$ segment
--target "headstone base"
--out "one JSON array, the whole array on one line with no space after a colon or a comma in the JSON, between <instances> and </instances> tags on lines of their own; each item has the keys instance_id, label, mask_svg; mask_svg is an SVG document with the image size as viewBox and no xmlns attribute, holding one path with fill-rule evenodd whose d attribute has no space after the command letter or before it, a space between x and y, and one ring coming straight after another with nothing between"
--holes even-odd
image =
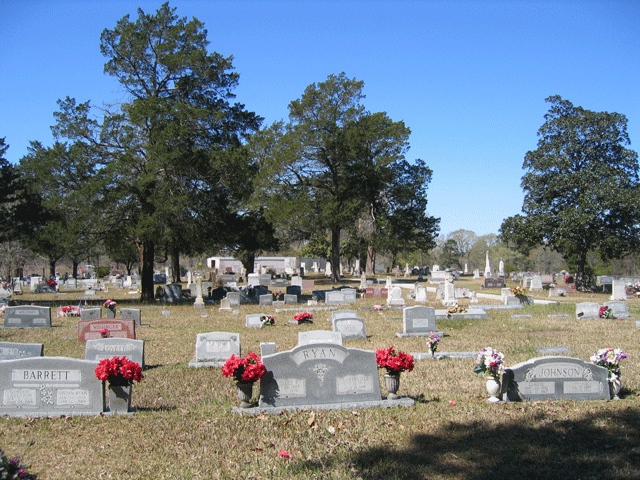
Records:
<instances>
[{"instance_id":1,"label":"headstone base","mask_svg":"<svg viewBox=\"0 0 640 480\"><path fill-rule=\"evenodd\" d=\"M412 398L405 397L394 399L383 399L379 401L370 401L320 404L298 405L292 406L270 407L265 407L241 408L235 407L230 410L234 413L253 415L264 414L272 414L276 415L285 412L293 412L313 410L327 411L336 410L354 410L374 408L392 408L400 406L407 407L414 406L415 402Z\"/></svg>"},{"instance_id":2,"label":"headstone base","mask_svg":"<svg viewBox=\"0 0 640 480\"><path fill-rule=\"evenodd\" d=\"M428 332L410 333L398 332L396 333L396 337L402 338L409 337L429 337L431 333L433 333L438 336L443 338L444 334L442 331L432 331L434 332Z\"/></svg>"}]
</instances>

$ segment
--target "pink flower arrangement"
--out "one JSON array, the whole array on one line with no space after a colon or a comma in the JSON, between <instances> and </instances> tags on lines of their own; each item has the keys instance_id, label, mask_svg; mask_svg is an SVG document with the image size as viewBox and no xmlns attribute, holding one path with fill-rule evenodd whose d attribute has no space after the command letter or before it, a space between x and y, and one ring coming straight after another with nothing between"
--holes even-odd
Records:
<instances>
[{"instance_id":1,"label":"pink flower arrangement","mask_svg":"<svg viewBox=\"0 0 640 480\"><path fill-rule=\"evenodd\" d=\"M414 363L413 356L409 354L399 351L397 352L391 347L387 349L380 349L376 350L376 361L380 368L385 368L390 375L394 375L399 374L404 371L412 371L414 367Z\"/></svg>"},{"instance_id":2,"label":"pink flower arrangement","mask_svg":"<svg viewBox=\"0 0 640 480\"><path fill-rule=\"evenodd\" d=\"M233 377L238 382L253 382L259 380L266 372L266 368L258 356L254 352L250 352L246 357L239 357L234 354L226 360L222 368L222 372L225 377Z\"/></svg>"},{"instance_id":3,"label":"pink flower arrangement","mask_svg":"<svg viewBox=\"0 0 640 480\"><path fill-rule=\"evenodd\" d=\"M294 320L298 322L307 322L312 323L313 316L308 312L304 312L302 313L297 314L294 316Z\"/></svg>"},{"instance_id":4,"label":"pink flower arrangement","mask_svg":"<svg viewBox=\"0 0 640 480\"><path fill-rule=\"evenodd\" d=\"M112 310L115 310L117 303L113 300L109 299L104 302L103 306Z\"/></svg>"},{"instance_id":5,"label":"pink flower arrangement","mask_svg":"<svg viewBox=\"0 0 640 480\"><path fill-rule=\"evenodd\" d=\"M101 337L104 338L108 338L110 333L109 329L108 328L104 328L99 332Z\"/></svg>"},{"instance_id":6,"label":"pink flower arrangement","mask_svg":"<svg viewBox=\"0 0 640 480\"><path fill-rule=\"evenodd\" d=\"M124 381L131 383L134 381L140 382L144 378L140 364L129 360L125 357L112 357L114 358L101 360L95 370L96 377L103 382L108 381L111 383Z\"/></svg>"}]
</instances>

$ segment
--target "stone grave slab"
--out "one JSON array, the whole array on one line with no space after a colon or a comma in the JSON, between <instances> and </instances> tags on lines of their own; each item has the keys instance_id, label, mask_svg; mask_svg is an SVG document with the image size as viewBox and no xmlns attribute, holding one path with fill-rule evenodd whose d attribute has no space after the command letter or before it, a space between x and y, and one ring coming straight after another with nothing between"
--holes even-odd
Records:
<instances>
[{"instance_id":1,"label":"stone grave slab","mask_svg":"<svg viewBox=\"0 0 640 480\"><path fill-rule=\"evenodd\" d=\"M345 340L362 339L366 338L366 329L364 320L356 317L354 318L336 318L332 319L333 332L338 332L342 334L342 339Z\"/></svg>"},{"instance_id":2,"label":"stone grave slab","mask_svg":"<svg viewBox=\"0 0 640 480\"><path fill-rule=\"evenodd\" d=\"M446 309L435 309L436 320L453 320L457 319L476 320L486 319L488 318L487 314L484 309L485 305L480 308L472 308L468 309L466 313L456 313L448 315Z\"/></svg>"},{"instance_id":3,"label":"stone grave slab","mask_svg":"<svg viewBox=\"0 0 640 480\"><path fill-rule=\"evenodd\" d=\"M412 307L405 307L403 310L403 332L396 333L396 336L403 337L429 336L432 332L439 336L443 336L443 331L436 331L436 319L435 308L423 306L416 306Z\"/></svg>"},{"instance_id":4,"label":"stone grave slab","mask_svg":"<svg viewBox=\"0 0 640 480\"><path fill-rule=\"evenodd\" d=\"M267 355L271 355L276 353L276 343L274 342L261 342L260 345L261 357L263 357Z\"/></svg>"},{"instance_id":5,"label":"stone grave slab","mask_svg":"<svg viewBox=\"0 0 640 480\"><path fill-rule=\"evenodd\" d=\"M131 361L138 363L143 368L145 367L144 358L144 341L125 338L101 338L99 339L87 340L85 347L85 352L84 356L85 360L99 361L106 358L121 357L125 357Z\"/></svg>"},{"instance_id":6,"label":"stone grave slab","mask_svg":"<svg viewBox=\"0 0 640 480\"><path fill-rule=\"evenodd\" d=\"M294 295L298 296L302 295L302 290L301 286L297 285L290 285L286 287L286 294L290 295Z\"/></svg>"},{"instance_id":7,"label":"stone grave slab","mask_svg":"<svg viewBox=\"0 0 640 480\"><path fill-rule=\"evenodd\" d=\"M348 288L344 288L340 290L343 293L345 302L348 303L355 303L357 300L357 291L356 289Z\"/></svg>"},{"instance_id":8,"label":"stone grave slab","mask_svg":"<svg viewBox=\"0 0 640 480\"><path fill-rule=\"evenodd\" d=\"M0 414L18 417L46 417L90 415L98 415L104 411L103 383L96 378L94 371L99 362L63 357L31 357L0 362Z\"/></svg>"},{"instance_id":9,"label":"stone grave slab","mask_svg":"<svg viewBox=\"0 0 640 480\"><path fill-rule=\"evenodd\" d=\"M34 343L24 343L4 342L0 342L0 360L9 360L33 357L41 357L44 353L44 344Z\"/></svg>"},{"instance_id":10,"label":"stone grave slab","mask_svg":"<svg viewBox=\"0 0 640 480\"><path fill-rule=\"evenodd\" d=\"M51 327L51 308L39 306L24 305L22 306L6 306L4 314L4 328L44 328Z\"/></svg>"},{"instance_id":11,"label":"stone grave slab","mask_svg":"<svg viewBox=\"0 0 640 480\"><path fill-rule=\"evenodd\" d=\"M340 291L325 291L325 305L342 305L347 303L345 297L344 293Z\"/></svg>"},{"instance_id":12,"label":"stone grave slab","mask_svg":"<svg viewBox=\"0 0 640 480\"><path fill-rule=\"evenodd\" d=\"M576 304L576 318L581 319L590 319L599 318L599 314L600 304L593 302L584 302Z\"/></svg>"},{"instance_id":13,"label":"stone grave slab","mask_svg":"<svg viewBox=\"0 0 640 480\"><path fill-rule=\"evenodd\" d=\"M99 308L81 308L80 311L80 319L83 320L93 320L103 318L102 315L101 308L97 307Z\"/></svg>"},{"instance_id":14,"label":"stone grave slab","mask_svg":"<svg viewBox=\"0 0 640 480\"><path fill-rule=\"evenodd\" d=\"M171 303L180 302L183 300L182 293L182 284L167 284L163 286L164 292L164 296L163 298L165 302ZM204 288L204 281L203 283L203 290Z\"/></svg>"},{"instance_id":15,"label":"stone grave slab","mask_svg":"<svg viewBox=\"0 0 640 480\"><path fill-rule=\"evenodd\" d=\"M226 297L229 301L230 307L236 307L240 306L240 293L238 292L228 292Z\"/></svg>"},{"instance_id":16,"label":"stone grave slab","mask_svg":"<svg viewBox=\"0 0 640 480\"><path fill-rule=\"evenodd\" d=\"M385 287L367 287L365 290L365 298L388 298L388 292L389 290Z\"/></svg>"},{"instance_id":17,"label":"stone grave slab","mask_svg":"<svg viewBox=\"0 0 640 480\"><path fill-rule=\"evenodd\" d=\"M259 305L262 306L272 306L273 304L273 294L269 293L269 294L260 295L259 298Z\"/></svg>"},{"instance_id":18,"label":"stone grave slab","mask_svg":"<svg viewBox=\"0 0 640 480\"><path fill-rule=\"evenodd\" d=\"M522 295L518 296L512 295L508 295L504 301L504 305L519 305L528 306L534 304L534 296Z\"/></svg>"},{"instance_id":19,"label":"stone grave slab","mask_svg":"<svg viewBox=\"0 0 640 480\"><path fill-rule=\"evenodd\" d=\"M189 362L189 367L222 367L227 359L234 354L241 357L240 335L236 333L220 332L210 332L196 335L195 359Z\"/></svg>"},{"instance_id":20,"label":"stone grave slab","mask_svg":"<svg viewBox=\"0 0 640 480\"><path fill-rule=\"evenodd\" d=\"M610 301L604 303L604 306L608 306L612 310L615 317L621 319L626 319L631 318L628 306L626 302L620 301Z\"/></svg>"},{"instance_id":21,"label":"stone grave slab","mask_svg":"<svg viewBox=\"0 0 640 480\"><path fill-rule=\"evenodd\" d=\"M347 348L332 343L299 346L289 351L274 354L263 358L267 373L261 380L259 406L279 407L286 406L313 406L325 404L343 404L382 400L375 352Z\"/></svg>"},{"instance_id":22,"label":"stone grave slab","mask_svg":"<svg viewBox=\"0 0 640 480\"><path fill-rule=\"evenodd\" d=\"M137 326L142 326L141 321L141 309L133 308L120 308L120 318L125 319L129 319L134 320L134 324ZM148 324L144 326L149 326Z\"/></svg>"},{"instance_id":23,"label":"stone grave slab","mask_svg":"<svg viewBox=\"0 0 640 480\"><path fill-rule=\"evenodd\" d=\"M135 339L135 324L133 320L117 319L99 319L95 320L80 320L78 323L78 341L85 342L88 340L97 339L101 338L100 331L106 328L109 330L109 336L112 338L124 338Z\"/></svg>"},{"instance_id":24,"label":"stone grave slab","mask_svg":"<svg viewBox=\"0 0 640 480\"><path fill-rule=\"evenodd\" d=\"M331 344L342 345L342 335L340 332L320 330L312 330L314 331L300 332L298 334L298 346L321 344Z\"/></svg>"},{"instance_id":25,"label":"stone grave slab","mask_svg":"<svg viewBox=\"0 0 640 480\"><path fill-rule=\"evenodd\" d=\"M245 327L250 328L256 327L261 328L262 324L261 317L266 314L247 314L246 317L245 323Z\"/></svg>"},{"instance_id":26,"label":"stone grave slab","mask_svg":"<svg viewBox=\"0 0 640 480\"><path fill-rule=\"evenodd\" d=\"M297 305L298 301L298 295L288 294L284 294L284 301L285 305Z\"/></svg>"},{"instance_id":27,"label":"stone grave slab","mask_svg":"<svg viewBox=\"0 0 640 480\"><path fill-rule=\"evenodd\" d=\"M387 306L405 306L405 301L402 297L402 288L397 286L390 288L387 299Z\"/></svg>"},{"instance_id":28,"label":"stone grave slab","mask_svg":"<svg viewBox=\"0 0 640 480\"><path fill-rule=\"evenodd\" d=\"M531 280L530 288L529 286L530 291L541 291L543 288L542 278L541 277L536 275Z\"/></svg>"},{"instance_id":29,"label":"stone grave slab","mask_svg":"<svg viewBox=\"0 0 640 480\"><path fill-rule=\"evenodd\" d=\"M550 347L542 348L535 350L539 353L543 355L567 355L575 353L566 347L562 346L558 346L556 347Z\"/></svg>"},{"instance_id":30,"label":"stone grave slab","mask_svg":"<svg viewBox=\"0 0 640 480\"><path fill-rule=\"evenodd\" d=\"M505 283L503 278L487 277L485 277L481 285L481 288L498 288L500 289L505 288Z\"/></svg>"},{"instance_id":31,"label":"stone grave slab","mask_svg":"<svg viewBox=\"0 0 640 480\"><path fill-rule=\"evenodd\" d=\"M604 367L598 366L575 358L559 356L550 356L531 359L506 369L503 379L504 384L503 388L509 401L519 401L556 400L560 399L571 400L587 400L610 399L610 394L608 380L608 370Z\"/></svg>"}]
</instances>

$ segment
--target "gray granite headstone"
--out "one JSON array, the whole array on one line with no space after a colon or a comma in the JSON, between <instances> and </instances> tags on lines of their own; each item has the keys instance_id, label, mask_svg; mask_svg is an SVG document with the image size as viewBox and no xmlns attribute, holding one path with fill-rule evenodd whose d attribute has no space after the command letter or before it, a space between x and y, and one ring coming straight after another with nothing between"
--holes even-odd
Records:
<instances>
[{"instance_id":1,"label":"gray granite headstone","mask_svg":"<svg viewBox=\"0 0 640 480\"><path fill-rule=\"evenodd\" d=\"M356 289L348 288L342 288L340 291L343 293L345 302L348 303L355 303L357 300L357 291Z\"/></svg>"},{"instance_id":2,"label":"gray granite headstone","mask_svg":"<svg viewBox=\"0 0 640 480\"><path fill-rule=\"evenodd\" d=\"M415 306L413 307L405 307L403 310L403 333L396 333L396 336L400 337L411 336L429 336L431 332L437 335L442 336L444 332L436 331L436 317L435 308L423 306Z\"/></svg>"},{"instance_id":3,"label":"gray granite headstone","mask_svg":"<svg viewBox=\"0 0 640 480\"><path fill-rule=\"evenodd\" d=\"M298 332L298 346L309 345L324 343L342 345L342 334L339 332L319 330L313 330L315 331Z\"/></svg>"},{"instance_id":4,"label":"gray granite headstone","mask_svg":"<svg viewBox=\"0 0 640 480\"><path fill-rule=\"evenodd\" d=\"M506 369L503 379L505 385L508 401L519 401L556 400L560 399L571 400L586 400L609 399L610 395L608 380L608 370L604 367L599 366L574 358L557 356L535 358Z\"/></svg>"},{"instance_id":5,"label":"gray granite headstone","mask_svg":"<svg viewBox=\"0 0 640 480\"><path fill-rule=\"evenodd\" d=\"M530 290L533 291L541 291L543 288L542 279L541 277L536 275L531 280Z\"/></svg>"},{"instance_id":6,"label":"gray granite headstone","mask_svg":"<svg viewBox=\"0 0 640 480\"><path fill-rule=\"evenodd\" d=\"M513 295L508 295L505 299L504 305L534 305L534 297L526 295L517 296Z\"/></svg>"},{"instance_id":7,"label":"gray granite headstone","mask_svg":"<svg viewBox=\"0 0 640 480\"><path fill-rule=\"evenodd\" d=\"M180 302L183 300L182 293L182 284L167 284L163 286L164 290L164 301L171 303L176 302Z\"/></svg>"},{"instance_id":8,"label":"gray granite headstone","mask_svg":"<svg viewBox=\"0 0 640 480\"><path fill-rule=\"evenodd\" d=\"M286 287L286 294L299 296L302 294L302 290L300 285L290 285Z\"/></svg>"},{"instance_id":9,"label":"gray granite headstone","mask_svg":"<svg viewBox=\"0 0 640 480\"><path fill-rule=\"evenodd\" d=\"M341 305L346 303L345 294L340 291L325 291L325 305Z\"/></svg>"},{"instance_id":10,"label":"gray granite headstone","mask_svg":"<svg viewBox=\"0 0 640 480\"><path fill-rule=\"evenodd\" d=\"M248 314L250 315L246 315L245 326L245 327L249 328L254 327L262 327L262 323L261 318L264 314Z\"/></svg>"},{"instance_id":11,"label":"gray granite headstone","mask_svg":"<svg viewBox=\"0 0 640 480\"><path fill-rule=\"evenodd\" d=\"M269 306L273 305L273 294L269 293L270 294L260 295L259 300L259 305L262 306Z\"/></svg>"},{"instance_id":12,"label":"gray granite headstone","mask_svg":"<svg viewBox=\"0 0 640 480\"><path fill-rule=\"evenodd\" d=\"M267 355L271 355L276 353L276 343L274 342L261 342L260 345L261 357L263 357Z\"/></svg>"},{"instance_id":13,"label":"gray granite headstone","mask_svg":"<svg viewBox=\"0 0 640 480\"><path fill-rule=\"evenodd\" d=\"M135 326L141 326L141 309L127 308L120 308L120 318L125 319L129 319L134 320Z\"/></svg>"},{"instance_id":14,"label":"gray granite headstone","mask_svg":"<svg viewBox=\"0 0 640 480\"><path fill-rule=\"evenodd\" d=\"M600 304L593 302L584 302L576 304L576 318L581 319L588 319L599 318L599 314Z\"/></svg>"},{"instance_id":15,"label":"gray granite headstone","mask_svg":"<svg viewBox=\"0 0 640 480\"><path fill-rule=\"evenodd\" d=\"M344 404L381 400L380 385L375 356L375 352L356 349L350 349L334 344L317 344L305 346L298 346L292 350L274 354L263 358L267 373L261 380L259 406L274 407L305 405Z\"/></svg>"},{"instance_id":16,"label":"gray granite headstone","mask_svg":"<svg viewBox=\"0 0 640 480\"><path fill-rule=\"evenodd\" d=\"M99 361L106 358L121 357L125 357L131 361L138 363L143 368L145 367L144 358L144 341L124 338L103 338L86 341L84 360Z\"/></svg>"},{"instance_id":17,"label":"gray granite headstone","mask_svg":"<svg viewBox=\"0 0 640 480\"><path fill-rule=\"evenodd\" d=\"M23 306L8 306L5 308L4 319L4 328L42 328L51 327L51 308L38 306L25 305Z\"/></svg>"},{"instance_id":18,"label":"gray granite headstone","mask_svg":"<svg viewBox=\"0 0 640 480\"><path fill-rule=\"evenodd\" d=\"M227 359L233 354L241 356L240 338L239 334L235 333L219 332L210 332L208 333L197 334L195 353L195 359L189 362L189 367L222 367Z\"/></svg>"},{"instance_id":19,"label":"gray granite headstone","mask_svg":"<svg viewBox=\"0 0 640 480\"><path fill-rule=\"evenodd\" d=\"M34 343L24 343L0 342L0 360L8 360L33 357L43 356L44 344Z\"/></svg>"},{"instance_id":20,"label":"gray granite headstone","mask_svg":"<svg viewBox=\"0 0 640 480\"><path fill-rule=\"evenodd\" d=\"M101 308L81 308L80 313L80 319L83 320L93 320L102 318Z\"/></svg>"},{"instance_id":21,"label":"gray granite headstone","mask_svg":"<svg viewBox=\"0 0 640 480\"><path fill-rule=\"evenodd\" d=\"M238 307L240 304L240 293L238 292L228 292L226 297L229 301L230 308L231 307Z\"/></svg>"},{"instance_id":22,"label":"gray granite headstone","mask_svg":"<svg viewBox=\"0 0 640 480\"><path fill-rule=\"evenodd\" d=\"M615 317L622 319L626 319L630 318L630 314L628 306L626 302L620 301L610 301L604 303L604 306L608 306L612 310Z\"/></svg>"},{"instance_id":23,"label":"gray granite headstone","mask_svg":"<svg viewBox=\"0 0 640 480\"><path fill-rule=\"evenodd\" d=\"M287 305L297 305L298 301L298 296L296 295L288 294L284 294L284 303Z\"/></svg>"},{"instance_id":24,"label":"gray granite headstone","mask_svg":"<svg viewBox=\"0 0 640 480\"><path fill-rule=\"evenodd\" d=\"M364 320L360 318L336 318L332 319L333 331L341 333L343 340L361 339L366 338L366 329Z\"/></svg>"},{"instance_id":25,"label":"gray granite headstone","mask_svg":"<svg viewBox=\"0 0 640 480\"><path fill-rule=\"evenodd\" d=\"M270 286L271 284L271 275L267 274L260 274L258 280L259 278L259 284L265 286Z\"/></svg>"},{"instance_id":26,"label":"gray granite headstone","mask_svg":"<svg viewBox=\"0 0 640 480\"><path fill-rule=\"evenodd\" d=\"M103 383L95 377L95 369L99 362L62 357L32 357L21 359L0 361L0 415L31 417L98 415L104 411Z\"/></svg>"}]
</instances>

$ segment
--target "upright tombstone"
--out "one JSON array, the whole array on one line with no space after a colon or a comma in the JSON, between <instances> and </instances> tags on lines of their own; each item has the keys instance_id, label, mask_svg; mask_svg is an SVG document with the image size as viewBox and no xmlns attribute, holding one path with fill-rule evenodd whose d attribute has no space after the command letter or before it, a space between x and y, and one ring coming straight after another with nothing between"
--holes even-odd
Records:
<instances>
[{"instance_id":1,"label":"upright tombstone","mask_svg":"<svg viewBox=\"0 0 640 480\"><path fill-rule=\"evenodd\" d=\"M630 318L630 314L628 306L625 302L621 301L612 301L608 302L604 302L604 306L608 306L613 312L613 315L617 318L622 319L626 319Z\"/></svg>"},{"instance_id":2,"label":"upright tombstone","mask_svg":"<svg viewBox=\"0 0 640 480\"><path fill-rule=\"evenodd\" d=\"M618 300L627 300L625 281L623 279L613 278L612 281L612 294L609 299L613 301Z\"/></svg>"},{"instance_id":3,"label":"upright tombstone","mask_svg":"<svg viewBox=\"0 0 640 480\"><path fill-rule=\"evenodd\" d=\"M332 319L333 331L341 333L343 340L364 339L366 338L366 329L364 320L360 318L355 317L353 318L336 318Z\"/></svg>"},{"instance_id":4,"label":"upright tombstone","mask_svg":"<svg viewBox=\"0 0 640 480\"><path fill-rule=\"evenodd\" d=\"M263 324L261 318L264 314L248 314L245 318L245 327L250 328L256 327L261 328Z\"/></svg>"},{"instance_id":5,"label":"upright tombstone","mask_svg":"<svg viewBox=\"0 0 640 480\"><path fill-rule=\"evenodd\" d=\"M396 336L401 337L405 337L428 336L433 333L439 336L443 336L443 332L436 330L436 321L435 308L423 306L416 306L412 307L405 307L403 310L403 333L396 333Z\"/></svg>"},{"instance_id":6,"label":"upright tombstone","mask_svg":"<svg viewBox=\"0 0 640 480\"><path fill-rule=\"evenodd\" d=\"M584 302L576 304L576 318L581 319L590 319L599 318L599 314L600 304L593 302Z\"/></svg>"},{"instance_id":7,"label":"upright tombstone","mask_svg":"<svg viewBox=\"0 0 640 480\"><path fill-rule=\"evenodd\" d=\"M131 308L120 308L120 318L127 320L127 319L134 320L134 324L137 326L141 326L141 309Z\"/></svg>"},{"instance_id":8,"label":"upright tombstone","mask_svg":"<svg viewBox=\"0 0 640 480\"><path fill-rule=\"evenodd\" d=\"M556 400L560 399L569 400L587 400L610 399L610 393L608 379L608 370L604 367L585 362L579 359L557 356L551 356L531 359L507 369L503 377L508 401L521 401Z\"/></svg>"},{"instance_id":9,"label":"upright tombstone","mask_svg":"<svg viewBox=\"0 0 640 480\"><path fill-rule=\"evenodd\" d=\"M171 303L180 302L183 300L182 293L182 284L167 284L163 286L164 290L164 301Z\"/></svg>"},{"instance_id":10,"label":"upright tombstone","mask_svg":"<svg viewBox=\"0 0 640 480\"><path fill-rule=\"evenodd\" d=\"M98 415L104 411L103 383L96 378L95 373L97 362L63 357L31 357L0 362L0 414L19 417L54 417L61 416Z\"/></svg>"},{"instance_id":11,"label":"upright tombstone","mask_svg":"<svg viewBox=\"0 0 640 480\"><path fill-rule=\"evenodd\" d=\"M263 358L267 373L260 381L260 407L317 406L332 404L349 405L368 402L378 402L382 400L375 352L356 349L349 349L339 345L328 343L299 346L291 350L268 356Z\"/></svg>"},{"instance_id":12,"label":"upright tombstone","mask_svg":"<svg viewBox=\"0 0 640 480\"><path fill-rule=\"evenodd\" d=\"M332 318L330 321L334 319L345 318L357 318L359 313L355 310L335 310L333 311L332 312Z\"/></svg>"},{"instance_id":13,"label":"upright tombstone","mask_svg":"<svg viewBox=\"0 0 640 480\"><path fill-rule=\"evenodd\" d=\"M260 274L256 273L249 273L251 274L247 274L247 279L248 287L254 287L258 285L260 285Z\"/></svg>"},{"instance_id":14,"label":"upright tombstone","mask_svg":"<svg viewBox=\"0 0 640 480\"><path fill-rule=\"evenodd\" d=\"M480 277L480 273L479 269L475 268L473 272L473 278L474 280L478 280L482 277Z\"/></svg>"},{"instance_id":15,"label":"upright tombstone","mask_svg":"<svg viewBox=\"0 0 640 480\"><path fill-rule=\"evenodd\" d=\"M31 306L25 306L9 306L5 307L4 316L4 328L44 328L51 327L51 307Z\"/></svg>"},{"instance_id":16,"label":"upright tombstone","mask_svg":"<svg viewBox=\"0 0 640 480\"><path fill-rule=\"evenodd\" d=\"M235 333L219 332L210 332L208 333L197 334L195 352L195 359L189 362L189 367L222 367L227 359L233 354L241 356L240 338L239 334Z\"/></svg>"},{"instance_id":17,"label":"upright tombstone","mask_svg":"<svg viewBox=\"0 0 640 480\"><path fill-rule=\"evenodd\" d=\"M340 290L342 294L343 292L345 302L348 303L355 303L357 300L357 291L356 289L348 288L343 288Z\"/></svg>"},{"instance_id":18,"label":"upright tombstone","mask_svg":"<svg viewBox=\"0 0 640 480\"><path fill-rule=\"evenodd\" d=\"M397 286L390 289L387 301L387 306L405 306L405 301L402 297L402 289Z\"/></svg>"},{"instance_id":19,"label":"upright tombstone","mask_svg":"<svg viewBox=\"0 0 640 480\"><path fill-rule=\"evenodd\" d=\"M36 357L43 356L44 344L34 343L24 343L4 342L0 342L0 361L5 360L11 360L23 358Z\"/></svg>"},{"instance_id":20,"label":"upright tombstone","mask_svg":"<svg viewBox=\"0 0 640 480\"><path fill-rule=\"evenodd\" d=\"M542 283L542 279L540 276L536 275L531 280L530 291L542 291L543 287Z\"/></svg>"},{"instance_id":21,"label":"upright tombstone","mask_svg":"<svg viewBox=\"0 0 640 480\"><path fill-rule=\"evenodd\" d=\"M418 303L426 303L428 300L427 294L427 290L425 286L418 285L416 284L414 291L415 297L415 301Z\"/></svg>"},{"instance_id":22,"label":"upright tombstone","mask_svg":"<svg viewBox=\"0 0 640 480\"><path fill-rule=\"evenodd\" d=\"M298 296L296 295L288 294L284 294L284 301L285 305L297 305L298 301Z\"/></svg>"},{"instance_id":23,"label":"upright tombstone","mask_svg":"<svg viewBox=\"0 0 640 480\"><path fill-rule=\"evenodd\" d=\"M309 345L324 343L342 345L342 335L340 332L320 330L312 330L314 331L298 332L298 346Z\"/></svg>"},{"instance_id":24,"label":"upright tombstone","mask_svg":"<svg viewBox=\"0 0 640 480\"><path fill-rule=\"evenodd\" d=\"M93 320L102 318L101 308L97 307L99 308L81 308L80 311L80 319L83 320Z\"/></svg>"},{"instance_id":25,"label":"upright tombstone","mask_svg":"<svg viewBox=\"0 0 640 480\"><path fill-rule=\"evenodd\" d=\"M444 284L444 293L443 306L457 306L458 304L455 295L455 290L454 285L448 278Z\"/></svg>"},{"instance_id":26,"label":"upright tombstone","mask_svg":"<svg viewBox=\"0 0 640 480\"><path fill-rule=\"evenodd\" d=\"M346 303L346 301L344 293L340 291L325 291L325 305L342 305Z\"/></svg>"},{"instance_id":27,"label":"upright tombstone","mask_svg":"<svg viewBox=\"0 0 640 480\"><path fill-rule=\"evenodd\" d=\"M125 357L131 361L138 363L143 368L145 367L144 356L144 341L125 338L100 338L98 339L87 340L85 347L85 352L84 356L85 360L99 361L106 358L119 357Z\"/></svg>"},{"instance_id":28,"label":"upright tombstone","mask_svg":"<svg viewBox=\"0 0 640 480\"><path fill-rule=\"evenodd\" d=\"M228 292L226 297L229 301L230 308L231 307L238 307L240 304L240 293L238 292Z\"/></svg>"},{"instance_id":29,"label":"upright tombstone","mask_svg":"<svg viewBox=\"0 0 640 480\"><path fill-rule=\"evenodd\" d=\"M484 288L497 288L501 289L505 287L505 283L503 278L499 278L485 277L482 283L481 287Z\"/></svg>"},{"instance_id":30,"label":"upright tombstone","mask_svg":"<svg viewBox=\"0 0 640 480\"><path fill-rule=\"evenodd\" d=\"M102 338L100 332L106 329L109 331L109 337L116 338L124 338L135 339L135 324L133 320L115 319L98 319L96 320L80 320L78 323L78 341L83 342L89 340Z\"/></svg>"},{"instance_id":31,"label":"upright tombstone","mask_svg":"<svg viewBox=\"0 0 640 480\"><path fill-rule=\"evenodd\" d=\"M286 294L300 296L302 293L302 289L301 285L288 285L290 286L286 286Z\"/></svg>"},{"instance_id":32,"label":"upright tombstone","mask_svg":"<svg viewBox=\"0 0 640 480\"><path fill-rule=\"evenodd\" d=\"M276 343L274 342L261 342L260 345L261 357L263 357L267 355L271 355L276 353Z\"/></svg>"},{"instance_id":33,"label":"upright tombstone","mask_svg":"<svg viewBox=\"0 0 640 480\"><path fill-rule=\"evenodd\" d=\"M259 298L259 305L262 306L269 306L273 305L273 294L269 293L269 294L260 295Z\"/></svg>"}]
</instances>

